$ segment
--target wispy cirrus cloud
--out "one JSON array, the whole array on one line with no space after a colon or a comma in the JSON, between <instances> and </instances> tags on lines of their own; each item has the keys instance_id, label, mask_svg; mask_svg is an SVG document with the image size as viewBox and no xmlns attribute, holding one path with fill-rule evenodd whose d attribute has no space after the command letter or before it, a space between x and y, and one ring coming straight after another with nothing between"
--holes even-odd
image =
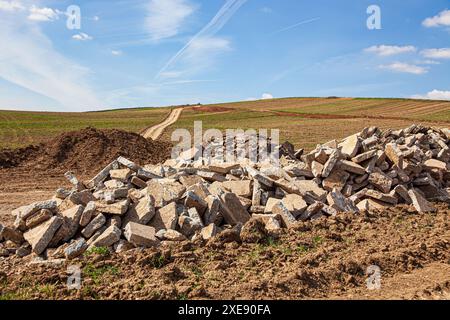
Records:
<instances>
[{"instance_id":1,"label":"wispy cirrus cloud","mask_svg":"<svg viewBox=\"0 0 450 320\"><path fill-rule=\"evenodd\" d=\"M147 6L147 15L145 25L151 39L155 41L175 36L179 33L187 18L194 13L196 9L196 5L187 0L150 0Z\"/></svg>"},{"instance_id":2,"label":"wispy cirrus cloud","mask_svg":"<svg viewBox=\"0 0 450 320\"><path fill-rule=\"evenodd\" d=\"M4 11L11 12L25 10L25 6L19 1L15 0L11 1L0 0L0 11Z\"/></svg>"},{"instance_id":3,"label":"wispy cirrus cloud","mask_svg":"<svg viewBox=\"0 0 450 320\"><path fill-rule=\"evenodd\" d=\"M190 70L181 72L179 70L180 75L191 71L195 72L202 69L206 66L211 65L212 61L216 55L222 52L230 50L230 41L226 39L214 36L216 33L222 29L225 25L247 0L227 0L226 2L208 24L207 24L196 34L174 55L170 59L160 70L155 77L158 79L168 72L174 72L170 69L180 61L187 65Z\"/></svg>"},{"instance_id":4,"label":"wispy cirrus cloud","mask_svg":"<svg viewBox=\"0 0 450 320\"><path fill-rule=\"evenodd\" d=\"M450 48L440 48L436 49L426 49L421 51L421 55L427 58L432 59L450 59Z\"/></svg>"},{"instance_id":5,"label":"wispy cirrus cloud","mask_svg":"<svg viewBox=\"0 0 450 320\"><path fill-rule=\"evenodd\" d=\"M425 19L422 23L422 25L429 28L434 27L446 26L450 26L450 10L442 10L438 15Z\"/></svg>"},{"instance_id":6,"label":"wispy cirrus cloud","mask_svg":"<svg viewBox=\"0 0 450 320\"><path fill-rule=\"evenodd\" d=\"M376 54L380 56L391 56L406 53L412 53L417 51L417 48L413 46L407 46L385 45L379 45L377 46L372 46L368 48L364 49L364 51L368 53L372 53Z\"/></svg>"},{"instance_id":7,"label":"wispy cirrus cloud","mask_svg":"<svg viewBox=\"0 0 450 320\"><path fill-rule=\"evenodd\" d=\"M2 43L2 50L0 50L0 77L11 83L54 101L64 110L85 110L97 108L102 105L87 84L90 73L90 70L75 63L55 50L49 38L42 33L38 23L28 23L26 17L7 14L0 16L0 43Z\"/></svg>"},{"instance_id":8,"label":"wispy cirrus cloud","mask_svg":"<svg viewBox=\"0 0 450 320\"><path fill-rule=\"evenodd\" d=\"M72 39L79 41L88 41L93 40L93 37L85 33L81 32L72 36Z\"/></svg>"},{"instance_id":9,"label":"wispy cirrus cloud","mask_svg":"<svg viewBox=\"0 0 450 320\"><path fill-rule=\"evenodd\" d=\"M414 74L419 75L424 74L428 72L428 69L424 67L412 64L400 62L395 62L395 63L384 65L380 65L379 67L380 69L384 69L396 72Z\"/></svg>"},{"instance_id":10,"label":"wispy cirrus cloud","mask_svg":"<svg viewBox=\"0 0 450 320\"><path fill-rule=\"evenodd\" d=\"M34 5L33 5L29 8L29 12L28 19L34 21L39 21L43 22L50 21L58 20L59 19L59 15L63 13L58 10L57 10L47 7L40 8Z\"/></svg>"}]
</instances>

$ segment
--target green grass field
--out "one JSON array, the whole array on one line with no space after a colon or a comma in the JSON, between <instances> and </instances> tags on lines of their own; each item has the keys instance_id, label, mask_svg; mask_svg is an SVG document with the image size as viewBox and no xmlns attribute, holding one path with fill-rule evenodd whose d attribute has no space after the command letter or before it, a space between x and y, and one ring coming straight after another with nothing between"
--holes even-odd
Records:
<instances>
[{"instance_id":1,"label":"green grass field","mask_svg":"<svg viewBox=\"0 0 450 320\"><path fill-rule=\"evenodd\" d=\"M68 131L77 130L90 126L98 128L109 129L115 128L135 132L139 132L143 129L161 121L169 114L170 108L147 108L145 109L117 110L98 112L74 113L19 112L13 111L0 111L0 149L5 147L12 148L19 147L42 142L60 133Z\"/></svg>"},{"instance_id":2,"label":"green grass field","mask_svg":"<svg viewBox=\"0 0 450 320\"><path fill-rule=\"evenodd\" d=\"M450 122L450 102L424 100L368 98L283 98L279 99L251 101L205 105L198 108L189 107L184 110L179 120L164 133L162 138L170 140L171 132L177 128L192 129L194 121L203 121L203 129L215 128L222 130L240 128L245 129L254 128L279 129L281 139L291 141L298 147L309 149L332 139L340 139L369 126L400 128L408 126L413 123L419 123L441 127L447 127ZM170 112L170 108L142 108L140 109L124 109L98 112L76 113L59 113L0 111L0 148L5 147L13 148L41 142L62 132L81 129L90 126L98 128L114 128L136 132L159 122Z\"/></svg>"}]
</instances>

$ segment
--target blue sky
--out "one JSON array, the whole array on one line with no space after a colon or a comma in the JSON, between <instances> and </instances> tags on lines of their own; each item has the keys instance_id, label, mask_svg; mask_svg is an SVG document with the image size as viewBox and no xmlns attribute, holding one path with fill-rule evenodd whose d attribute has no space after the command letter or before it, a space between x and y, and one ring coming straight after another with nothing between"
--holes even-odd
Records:
<instances>
[{"instance_id":1,"label":"blue sky","mask_svg":"<svg viewBox=\"0 0 450 320\"><path fill-rule=\"evenodd\" d=\"M321 0L310 1L290 0L122 0L59 1L0 0L0 109L67 111L82 111L121 107L158 106L194 103L206 103L299 96L408 97L450 100L450 6L448 0L373 0L343 1ZM371 30L367 28L367 7L377 4L381 11L381 29ZM81 11L81 29L67 29L67 7L77 4Z\"/></svg>"}]
</instances>

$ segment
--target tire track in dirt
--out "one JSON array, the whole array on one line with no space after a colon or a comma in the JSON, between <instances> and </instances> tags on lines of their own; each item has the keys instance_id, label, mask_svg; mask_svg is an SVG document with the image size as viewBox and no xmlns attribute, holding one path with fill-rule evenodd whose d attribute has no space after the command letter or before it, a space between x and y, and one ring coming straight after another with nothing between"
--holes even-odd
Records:
<instances>
[{"instance_id":1,"label":"tire track in dirt","mask_svg":"<svg viewBox=\"0 0 450 320\"><path fill-rule=\"evenodd\" d=\"M165 120L160 123L150 127L144 130L141 134L144 138L151 138L152 140L156 140L159 138L166 128L175 123L178 119L182 112L183 108L175 108L177 109L173 109L169 115Z\"/></svg>"}]
</instances>

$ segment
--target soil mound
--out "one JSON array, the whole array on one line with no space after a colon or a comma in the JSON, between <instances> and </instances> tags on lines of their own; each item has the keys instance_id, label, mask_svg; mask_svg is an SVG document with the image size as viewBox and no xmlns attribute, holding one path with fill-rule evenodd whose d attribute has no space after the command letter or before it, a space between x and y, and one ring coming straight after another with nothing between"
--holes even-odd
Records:
<instances>
[{"instance_id":1,"label":"soil mound","mask_svg":"<svg viewBox=\"0 0 450 320\"><path fill-rule=\"evenodd\" d=\"M102 130L89 127L83 130L64 133L44 144L13 150L8 149L0 151L0 168L22 167L31 168L38 170L49 170L54 171L69 170L73 170L80 174L96 172L118 157L123 156L139 164L160 163L169 158L171 151L171 144L167 142L148 140L138 134L114 129Z\"/></svg>"}]
</instances>

